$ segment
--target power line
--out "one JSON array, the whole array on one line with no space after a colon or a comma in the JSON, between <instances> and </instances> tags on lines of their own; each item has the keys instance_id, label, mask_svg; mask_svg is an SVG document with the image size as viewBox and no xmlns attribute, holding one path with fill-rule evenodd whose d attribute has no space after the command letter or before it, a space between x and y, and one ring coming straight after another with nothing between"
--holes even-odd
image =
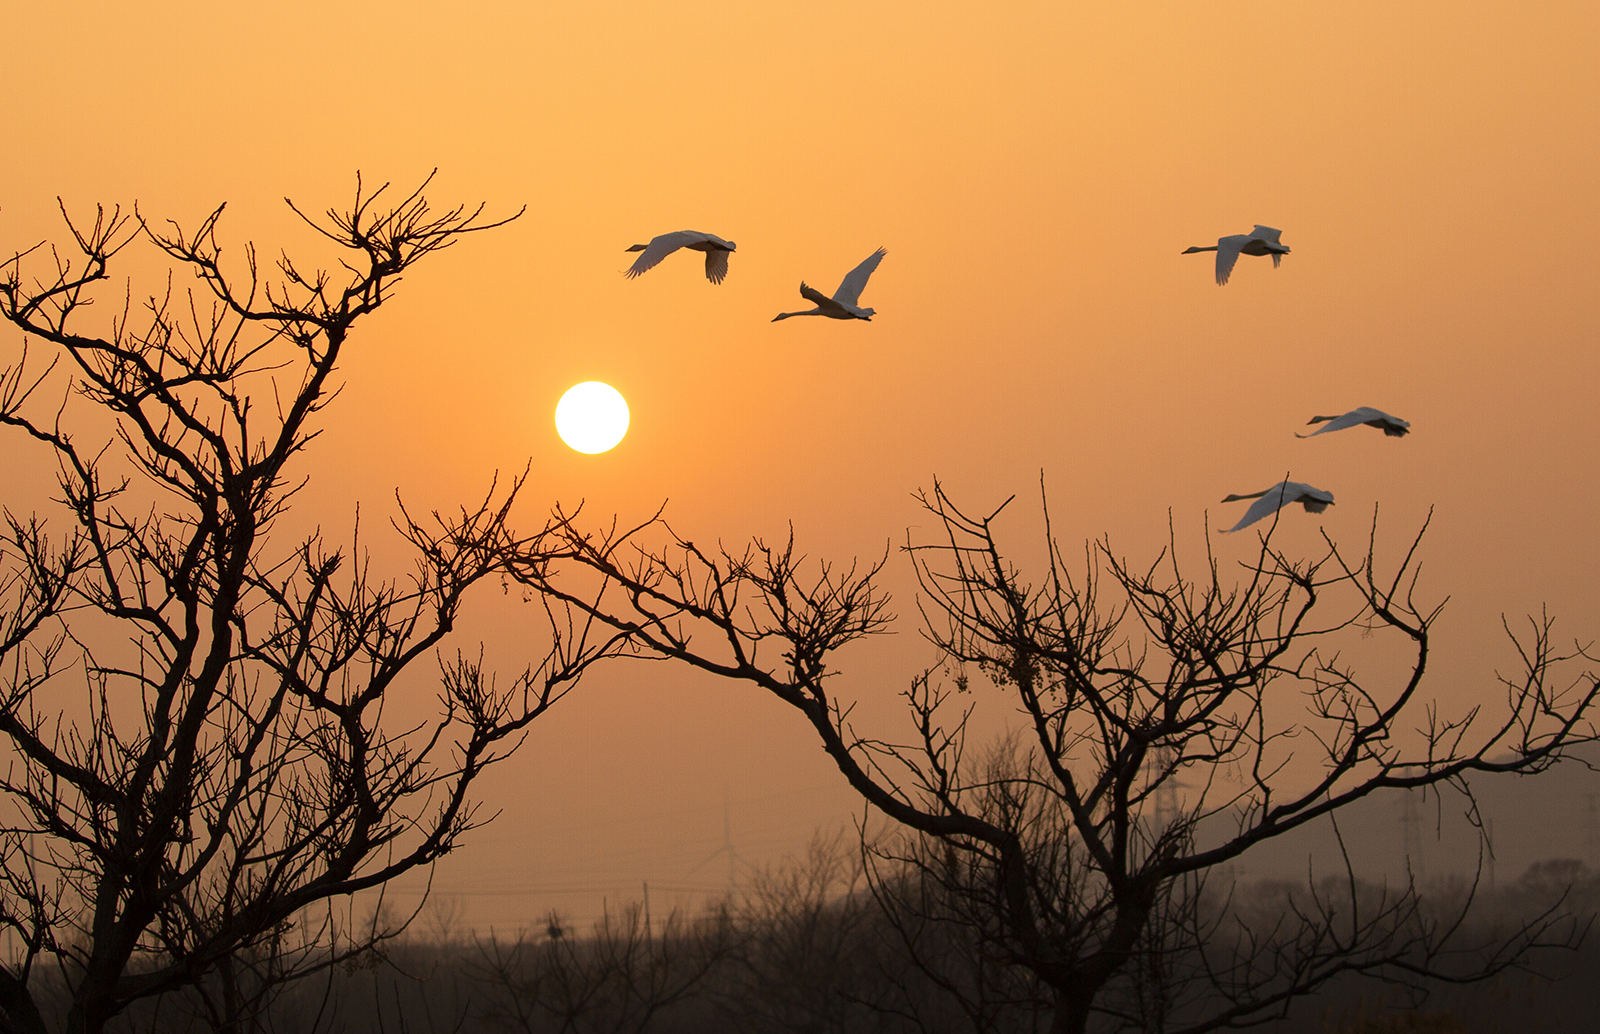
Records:
<instances>
[{"instance_id":1,"label":"power line","mask_svg":"<svg viewBox=\"0 0 1600 1034\"><path fill-rule=\"evenodd\" d=\"M497 888L479 886L456 888L435 884L430 891L420 888L389 887L390 893L418 896L427 893L432 897L450 896L459 897L510 897L557 896L570 894L603 893L630 888L636 884L632 879L622 879L612 883L585 885ZM696 893L715 894L727 889L721 886L656 884L655 890L676 893Z\"/></svg>"},{"instance_id":2,"label":"power line","mask_svg":"<svg viewBox=\"0 0 1600 1034\"><path fill-rule=\"evenodd\" d=\"M615 817L561 824L562 835L568 837L583 831L633 828L647 822L713 812L715 805L699 804L664 810L654 810ZM849 787L838 780L772 793L731 798L724 794L724 812L732 802L744 805L759 804L827 791L847 791ZM514 837L520 838L525 834L510 831L510 824L503 818L474 835L478 843Z\"/></svg>"}]
</instances>

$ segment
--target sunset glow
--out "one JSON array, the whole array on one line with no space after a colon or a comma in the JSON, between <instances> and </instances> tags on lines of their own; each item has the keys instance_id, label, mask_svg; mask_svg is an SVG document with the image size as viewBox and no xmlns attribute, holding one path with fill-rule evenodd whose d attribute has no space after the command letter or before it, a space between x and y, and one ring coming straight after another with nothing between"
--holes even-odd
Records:
<instances>
[{"instance_id":1,"label":"sunset glow","mask_svg":"<svg viewBox=\"0 0 1600 1034\"><path fill-rule=\"evenodd\" d=\"M880 562L895 633L859 643L827 683L865 742L905 743L907 680L933 662L918 627L920 584L906 545L930 526L915 497L935 485L997 527L1020 567L1097 541L1141 571L1161 555L1235 579L1268 527L1278 550L1310 558L1332 542L1392 559L1427 524L1419 599L1442 601L1429 677L1447 713L1505 697L1494 673L1516 666L1503 626L1548 609L1559 649L1600 637L1600 423L1591 416L1600 376L1600 190L1600 3L1390 2L933 3L675 4L202 4L155 0L148 4L8 5L8 111L14 158L0 170L0 259L41 243L24 278L54 276L52 247L77 260L62 213L91 228L99 205L193 234L217 208L221 264L258 299L306 295L275 263L286 254L309 286L324 269L336 297L345 257L283 202L315 218L389 182L376 211L426 184L437 213L461 205L507 225L465 237L408 271L342 345L313 438L294 458L292 508L269 526L277 547L314 533L401 584L413 569L402 513L450 515L516 476L515 533L535 537L559 507L595 528L634 528L658 514L707 551L761 542L845 570ZM657 915L731 890L734 853L755 872L860 819L861 802L806 726L773 702L678 665L598 666L469 797L495 818L398 895L459 897L461 929L543 925L552 909L581 927L649 887ZM217 305L205 284L137 235L73 319L107 340L163 297L178 341ZM508 686L547 650L528 631L533 606L498 585L468 600L437 657L476 656ZM34 436L0 436L0 506L65 534L56 461ZM115 416L86 424L64 360L26 407L43 428L62 418L91 458ZM630 246L690 227L738 244L721 279L687 246L632 279ZM1337 498L1320 514L1294 504L1227 536L1252 504L1219 500L1289 481ZM810 309L880 248L888 250L858 298L870 318L773 318ZM1224 288L1210 247L1258 226L1282 233L1283 260L1242 250ZM0 371L21 361L41 375L60 349L0 325ZM394 720L432 721L438 680L417 676L389 698ZM1309 420L1361 408L1409 421L1404 438L1361 423L1324 435ZM1505 820L1502 877L1509 881L1548 837ZM281 410L267 390L249 399L252 429ZM117 506L164 513L158 495ZM238 353L252 370L280 361Z\"/></svg>"}]
</instances>

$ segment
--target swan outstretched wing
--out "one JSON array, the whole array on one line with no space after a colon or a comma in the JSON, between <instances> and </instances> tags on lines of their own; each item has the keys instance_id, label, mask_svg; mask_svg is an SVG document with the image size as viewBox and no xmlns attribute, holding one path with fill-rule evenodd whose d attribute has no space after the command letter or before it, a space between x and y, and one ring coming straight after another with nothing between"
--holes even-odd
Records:
<instances>
[{"instance_id":1,"label":"swan outstretched wing","mask_svg":"<svg viewBox=\"0 0 1600 1034\"><path fill-rule=\"evenodd\" d=\"M846 306L855 307L870 277L887 253L885 248L881 247L846 275L832 299Z\"/></svg>"},{"instance_id":2,"label":"swan outstretched wing","mask_svg":"<svg viewBox=\"0 0 1600 1034\"><path fill-rule=\"evenodd\" d=\"M833 299L826 296L816 289L802 281L799 289L802 296L817 305L836 308L837 306Z\"/></svg>"},{"instance_id":3,"label":"swan outstretched wing","mask_svg":"<svg viewBox=\"0 0 1600 1034\"><path fill-rule=\"evenodd\" d=\"M1251 238L1244 235L1230 235L1219 239L1217 248L1216 269L1216 283L1220 286L1227 284L1244 244Z\"/></svg>"},{"instance_id":4,"label":"swan outstretched wing","mask_svg":"<svg viewBox=\"0 0 1600 1034\"><path fill-rule=\"evenodd\" d=\"M1280 484L1268 490L1253 502L1239 521L1232 527L1224 530L1228 532L1236 532L1253 524L1277 511L1283 505L1284 485Z\"/></svg>"},{"instance_id":5,"label":"swan outstretched wing","mask_svg":"<svg viewBox=\"0 0 1600 1034\"><path fill-rule=\"evenodd\" d=\"M843 316L847 311L840 303L802 282L800 286L800 292L803 297L817 306L819 311L815 314L825 315L836 314Z\"/></svg>"},{"instance_id":6,"label":"swan outstretched wing","mask_svg":"<svg viewBox=\"0 0 1600 1034\"><path fill-rule=\"evenodd\" d=\"M1366 407L1361 407L1326 421L1324 426L1309 435L1304 435L1299 437L1311 437L1360 425L1373 417L1369 415L1377 412Z\"/></svg>"},{"instance_id":7,"label":"swan outstretched wing","mask_svg":"<svg viewBox=\"0 0 1600 1034\"><path fill-rule=\"evenodd\" d=\"M629 278L635 278L657 265L667 256L686 245L704 240L708 236L697 231L686 230L659 235L653 238L646 246L635 262L624 274Z\"/></svg>"},{"instance_id":8,"label":"swan outstretched wing","mask_svg":"<svg viewBox=\"0 0 1600 1034\"><path fill-rule=\"evenodd\" d=\"M728 273L729 252L719 247L706 251L705 272L709 281L714 284L720 284Z\"/></svg>"}]
</instances>

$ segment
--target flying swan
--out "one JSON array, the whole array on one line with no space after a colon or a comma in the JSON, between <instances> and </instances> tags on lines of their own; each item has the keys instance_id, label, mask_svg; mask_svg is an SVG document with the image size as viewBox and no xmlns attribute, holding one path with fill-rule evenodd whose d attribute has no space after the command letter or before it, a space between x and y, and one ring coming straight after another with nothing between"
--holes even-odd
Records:
<instances>
[{"instance_id":1,"label":"flying swan","mask_svg":"<svg viewBox=\"0 0 1600 1034\"><path fill-rule=\"evenodd\" d=\"M648 244L637 244L627 248L626 252L643 252L624 275L630 279L638 277L658 264L666 257L682 247L705 253L705 275L712 284L720 284L728 273L728 255L736 249L736 244L709 233L689 229L655 236Z\"/></svg>"},{"instance_id":2,"label":"flying swan","mask_svg":"<svg viewBox=\"0 0 1600 1034\"><path fill-rule=\"evenodd\" d=\"M1257 224L1250 234L1219 237L1217 245L1203 247L1197 246L1189 248L1181 254L1190 254L1211 251L1216 251L1216 282L1219 286L1227 284L1239 254L1258 256L1271 255L1275 269L1279 265L1282 255L1289 253L1291 248L1280 244L1281 230Z\"/></svg>"},{"instance_id":3,"label":"flying swan","mask_svg":"<svg viewBox=\"0 0 1600 1034\"><path fill-rule=\"evenodd\" d=\"M781 313L774 317L773 322L796 316L820 315L835 319L858 319L870 321L875 312L873 308L858 307L857 302L870 277L887 253L885 248L881 247L845 276L832 298L828 298L802 281L799 289L802 296L816 305L813 309L802 311Z\"/></svg>"},{"instance_id":4,"label":"flying swan","mask_svg":"<svg viewBox=\"0 0 1600 1034\"><path fill-rule=\"evenodd\" d=\"M1321 513L1334 502L1332 494L1305 484L1287 480L1260 492L1247 494L1231 494L1223 499L1223 503L1255 498L1256 500L1238 523L1225 531L1236 532L1274 513L1283 506L1299 502L1311 513Z\"/></svg>"},{"instance_id":5,"label":"flying swan","mask_svg":"<svg viewBox=\"0 0 1600 1034\"><path fill-rule=\"evenodd\" d=\"M1362 406L1339 416L1314 416L1307 425L1328 421L1328 425L1308 435L1302 435L1297 433L1297 437L1306 438L1363 424L1381 429L1387 436L1400 437L1408 434L1410 423L1374 408Z\"/></svg>"}]
</instances>

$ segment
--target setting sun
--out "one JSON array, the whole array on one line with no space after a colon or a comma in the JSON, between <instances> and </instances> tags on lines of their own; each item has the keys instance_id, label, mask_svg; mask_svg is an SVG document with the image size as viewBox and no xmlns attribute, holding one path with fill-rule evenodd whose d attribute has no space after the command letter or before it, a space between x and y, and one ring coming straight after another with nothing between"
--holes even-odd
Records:
<instances>
[{"instance_id":1,"label":"setting sun","mask_svg":"<svg viewBox=\"0 0 1600 1034\"><path fill-rule=\"evenodd\" d=\"M630 417L626 401L616 389L602 382L590 381L573 386L562 396L555 409L555 423L561 439L574 450L588 454L603 453L615 447L627 433Z\"/></svg>"}]
</instances>

